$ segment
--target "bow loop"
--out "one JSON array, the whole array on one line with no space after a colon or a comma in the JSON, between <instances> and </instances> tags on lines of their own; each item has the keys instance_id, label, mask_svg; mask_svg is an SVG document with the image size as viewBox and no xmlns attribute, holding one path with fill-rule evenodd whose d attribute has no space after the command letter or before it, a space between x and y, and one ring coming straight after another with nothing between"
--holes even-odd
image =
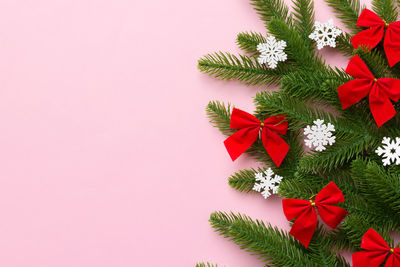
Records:
<instances>
[{"instance_id":1,"label":"bow loop","mask_svg":"<svg viewBox=\"0 0 400 267\"><path fill-rule=\"evenodd\" d=\"M286 117L282 115L274 116L261 122L254 116L244 111L234 108L231 115L231 129L238 129L238 131L233 134L224 141L225 146L233 161L235 160L251 146L258 138L260 130L261 128L261 134L262 142L267 152L278 168L289 150L289 146L278 134L286 135L288 124L285 120Z\"/></svg>"},{"instance_id":2,"label":"bow loop","mask_svg":"<svg viewBox=\"0 0 400 267\"><path fill-rule=\"evenodd\" d=\"M371 227L364 235L360 247L365 250L352 254L353 262L353 267L378 267L387 259L385 267L394 267L400 265L400 248L396 248L392 249L380 235L374 230Z\"/></svg>"},{"instance_id":3,"label":"bow loop","mask_svg":"<svg viewBox=\"0 0 400 267\"><path fill-rule=\"evenodd\" d=\"M315 201L311 198L310 200L292 199L286 199L282 200L284 213L287 219L290 220L296 219L289 233L302 243L306 247L308 247L317 226L317 209L321 218L326 224L332 228L336 228L346 215L347 211L339 207L332 205L343 202L345 200L341 191L332 181L326 186L315 196Z\"/></svg>"},{"instance_id":4,"label":"bow loop","mask_svg":"<svg viewBox=\"0 0 400 267\"><path fill-rule=\"evenodd\" d=\"M351 59L345 72L358 79L352 80L338 87L339 98L342 104L343 110L358 102L369 94L369 103L372 114L376 122L379 127L392 118L396 112L390 100L398 101L400 97L400 80L389 78L376 79L372 74L366 65L359 56L356 55Z\"/></svg>"},{"instance_id":5,"label":"bow loop","mask_svg":"<svg viewBox=\"0 0 400 267\"><path fill-rule=\"evenodd\" d=\"M369 49L372 49L376 47L384 37L384 47L389 63L391 67L400 61L400 23L398 22L388 23L383 20L376 14L370 10L364 9L359 17L357 22L357 26L362 27L368 27L369 29L364 30L355 35L351 40L353 46L356 50L361 46L365 46ZM385 34L385 28L387 29Z\"/></svg>"}]
</instances>

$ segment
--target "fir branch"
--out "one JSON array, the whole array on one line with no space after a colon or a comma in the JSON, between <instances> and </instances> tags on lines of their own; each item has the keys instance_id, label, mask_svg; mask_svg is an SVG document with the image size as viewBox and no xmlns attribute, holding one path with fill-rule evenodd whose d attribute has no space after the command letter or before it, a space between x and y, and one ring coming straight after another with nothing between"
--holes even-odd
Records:
<instances>
[{"instance_id":1,"label":"fir branch","mask_svg":"<svg viewBox=\"0 0 400 267\"><path fill-rule=\"evenodd\" d=\"M267 41L266 39L262 34L253 32L243 32L238 34L236 43L241 49L253 56L259 54L259 53L257 49L258 44L262 43L266 43Z\"/></svg>"},{"instance_id":2,"label":"fir branch","mask_svg":"<svg viewBox=\"0 0 400 267\"><path fill-rule=\"evenodd\" d=\"M362 154L366 150L371 147L372 144L377 144L377 140L374 140L367 137L354 137L348 139L338 138L337 142L332 146L328 147L325 151L319 152L312 152L300 160L299 164L299 168L303 170L316 171L333 169L344 165L348 165L355 156Z\"/></svg>"},{"instance_id":3,"label":"fir branch","mask_svg":"<svg viewBox=\"0 0 400 267\"><path fill-rule=\"evenodd\" d=\"M323 68L324 63L321 58L315 57L313 52L311 52L307 46L308 38L305 40L294 28L287 24L284 20L275 18L269 22L268 27L270 33L274 35L278 38L286 41L287 46L285 50L288 56L288 60L293 60L296 65L301 68L306 69L314 69L317 67Z\"/></svg>"},{"instance_id":4,"label":"fir branch","mask_svg":"<svg viewBox=\"0 0 400 267\"><path fill-rule=\"evenodd\" d=\"M334 10L334 11L337 15L347 27L349 30L350 28L352 35L357 33L362 29L356 26L358 18L361 12L365 7L365 5L361 6L360 1L361 0L325 0L328 4L330 6L335 9Z\"/></svg>"},{"instance_id":5,"label":"fir branch","mask_svg":"<svg viewBox=\"0 0 400 267\"><path fill-rule=\"evenodd\" d=\"M265 66L260 64L255 60L245 55L241 55L238 57L228 53L219 52L219 53L210 54L206 55L198 61L198 67L201 71L221 80L237 80L246 84L247 85L256 85L261 86L277 84L281 76L290 71L291 68L279 66L275 69L270 69Z\"/></svg>"},{"instance_id":6,"label":"fir branch","mask_svg":"<svg viewBox=\"0 0 400 267\"><path fill-rule=\"evenodd\" d=\"M247 193L252 192L255 182L255 174L262 171L260 168L257 172L255 169L250 169L248 170L241 170L232 175L228 178L228 184L233 188L239 191L240 192L245 192Z\"/></svg>"},{"instance_id":7,"label":"fir branch","mask_svg":"<svg viewBox=\"0 0 400 267\"><path fill-rule=\"evenodd\" d=\"M289 10L287 6L285 4L283 0L250 0L250 1L257 13L265 23L267 25L269 21L273 18L278 18L284 20L286 23L291 24L291 18L289 14Z\"/></svg>"},{"instance_id":8,"label":"fir branch","mask_svg":"<svg viewBox=\"0 0 400 267\"><path fill-rule=\"evenodd\" d=\"M332 104L342 110L340 102L337 93L337 87L342 84L348 81L349 76L343 72L336 69L325 68L327 69L319 71L300 70L296 72L292 72L284 76L281 80L281 88L287 95L294 99L305 101L316 102L327 104Z\"/></svg>"},{"instance_id":9,"label":"fir branch","mask_svg":"<svg viewBox=\"0 0 400 267\"><path fill-rule=\"evenodd\" d=\"M382 166L377 164L376 162L363 160L359 158L352 163L352 168L353 176L357 186L360 190L360 194L366 198L370 204L383 211L388 214L392 214L392 216L398 218L395 220L400 221L400 177L397 171L392 174L387 172Z\"/></svg>"},{"instance_id":10,"label":"fir branch","mask_svg":"<svg viewBox=\"0 0 400 267\"><path fill-rule=\"evenodd\" d=\"M213 124L215 128L216 127L225 135L230 135L234 133L235 131L230 128L230 121L231 111L232 109L230 104L229 103L226 107L225 104L218 101L210 101L206 108L206 112L211 124Z\"/></svg>"},{"instance_id":11,"label":"fir branch","mask_svg":"<svg viewBox=\"0 0 400 267\"><path fill-rule=\"evenodd\" d=\"M351 43L351 35L345 32L344 32L336 38L336 48L344 55L348 57L350 57L353 55L353 51L354 49L352 44Z\"/></svg>"},{"instance_id":12,"label":"fir branch","mask_svg":"<svg viewBox=\"0 0 400 267\"><path fill-rule=\"evenodd\" d=\"M310 41L309 36L313 30L315 17L314 10L314 2L311 0L293 0L293 10L294 24L299 34L303 36L303 40L306 40L306 45L311 48L309 49L314 52L314 47Z\"/></svg>"},{"instance_id":13,"label":"fir branch","mask_svg":"<svg viewBox=\"0 0 400 267\"><path fill-rule=\"evenodd\" d=\"M268 262L268 266L314 266L313 262L304 248L289 235L270 225L266 225L260 221L253 221L248 217L240 214L236 215L232 213L214 212L210 217L210 222L213 228L221 235L230 239L241 247L241 249L245 250Z\"/></svg>"},{"instance_id":14,"label":"fir branch","mask_svg":"<svg viewBox=\"0 0 400 267\"><path fill-rule=\"evenodd\" d=\"M397 9L396 2L395 0L373 0L372 3L372 8L375 13L388 23L391 23L396 21L398 17L398 13Z\"/></svg>"},{"instance_id":15,"label":"fir branch","mask_svg":"<svg viewBox=\"0 0 400 267\"><path fill-rule=\"evenodd\" d=\"M215 265L208 262L204 263L204 262L202 263L198 263L197 262L196 267L218 267L218 265Z\"/></svg>"}]
</instances>

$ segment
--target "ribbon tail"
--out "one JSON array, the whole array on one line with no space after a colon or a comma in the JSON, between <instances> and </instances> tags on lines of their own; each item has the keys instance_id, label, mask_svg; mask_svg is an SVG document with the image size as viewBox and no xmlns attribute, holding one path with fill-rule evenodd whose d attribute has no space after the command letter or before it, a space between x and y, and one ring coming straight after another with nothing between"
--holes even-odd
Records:
<instances>
[{"instance_id":1,"label":"ribbon tail","mask_svg":"<svg viewBox=\"0 0 400 267\"><path fill-rule=\"evenodd\" d=\"M254 128L248 128L242 129L236 132L229 137L224 141L224 144L232 160L233 161L234 161L242 154L257 140L260 127L256 127Z\"/></svg>"},{"instance_id":2,"label":"ribbon tail","mask_svg":"<svg viewBox=\"0 0 400 267\"><path fill-rule=\"evenodd\" d=\"M261 135L263 144L268 154L276 165L279 167L284 159L286 155L289 150L289 146L279 135L265 127L263 127Z\"/></svg>"},{"instance_id":3,"label":"ribbon tail","mask_svg":"<svg viewBox=\"0 0 400 267\"><path fill-rule=\"evenodd\" d=\"M376 26L362 31L355 35L351 40L351 42L354 48L357 49L361 46L365 46L366 50L369 50L375 48L379 43L382 39L384 34L384 26Z\"/></svg>"},{"instance_id":4,"label":"ribbon tail","mask_svg":"<svg viewBox=\"0 0 400 267\"><path fill-rule=\"evenodd\" d=\"M315 209L310 207L309 209L297 218L292 227L290 231L290 234L299 241L307 248L311 240L317 226L317 215Z\"/></svg>"},{"instance_id":5,"label":"ribbon tail","mask_svg":"<svg viewBox=\"0 0 400 267\"><path fill-rule=\"evenodd\" d=\"M379 89L375 82L372 90L371 90L369 98L369 101L371 112L379 128L381 126L389 120L394 116L395 116L396 112L389 98L383 90L379 90Z\"/></svg>"},{"instance_id":6,"label":"ribbon tail","mask_svg":"<svg viewBox=\"0 0 400 267\"><path fill-rule=\"evenodd\" d=\"M384 42L384 47L390 67L392 67L400 61L400 21L398 21L390 24L386 32Z\"/></svg>"}]
</instances>

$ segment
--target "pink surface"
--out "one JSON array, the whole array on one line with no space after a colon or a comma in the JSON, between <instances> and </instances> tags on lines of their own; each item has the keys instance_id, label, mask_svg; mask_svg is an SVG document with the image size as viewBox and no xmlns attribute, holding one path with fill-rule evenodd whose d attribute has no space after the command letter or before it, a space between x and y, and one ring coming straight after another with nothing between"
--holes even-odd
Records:
<instances>
[{"instance_id":1,"label":"pink surface","mask_svg":"<svg viewBox=\"0 0 400 267\"><path fill-rule=\"evenodd\" d=\"M266 200L259 195L241 194L229 188L226 178L236 170L256 166L254 162L244 157L232 163L222 143L224 137L208 123L204 109L210 99L229 101L248 111L252 110L252 96L260 89L231 82L220 82L199 73L195 61L204 54L218 50L238 52L234 43L236 34L247 30L264 31L263 25L247 0L162 1L100 0L1 0L0 5L0 156L0 266L10 267L159 266L193 266L198 261L207 260L231 267L248 266L264 266L261 262L213 232L207 220L213 210L241 212L287 229L288 225L282 213L280 199L276 197ZM316 0L317 19L326 21L332 14L322 0ZM346 61L330 49L323 49L329 61L345 67Z\"/></svg>"}]
</instances>

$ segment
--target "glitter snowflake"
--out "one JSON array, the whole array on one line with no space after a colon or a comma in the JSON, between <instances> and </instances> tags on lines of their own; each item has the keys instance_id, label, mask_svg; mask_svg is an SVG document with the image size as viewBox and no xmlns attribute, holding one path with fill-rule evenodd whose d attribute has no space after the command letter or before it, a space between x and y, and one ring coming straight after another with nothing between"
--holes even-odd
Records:
<instances>
[{"instance_id":1,"label":"glitter snowflake","mask_svg":"<svg viewBox=\"0 0 400 267\"><path fill-rule=\"evenodd\" d=\"M326 149L325 145L331 145L335 143L335 139L336 137L331 133L335 131L335 130L334 126L330 123L326 124L324 124L324 120L319 119L314 121L314 125L310 126L309 124L304 130L304 135L308 138L304 140L306 145L307 146L311 148L315 147L316 152L317 151L322 151Z\"/></svg>"},{"instance_id":2,"label":"glitter snowflake","mask_svg":"<svg viewBox=\"0 0 400 267\"><path fill-rule=\"evenodd\" d=\"M254 191L261 192L262 196L266 199L267 198L271 195L271 190L273 194L277 193L279 187L279 183L280 183L283 177L280 176L275 174L275 176L271 168L266 169L263 173L256 173L255 177L256 181L256 182L253 188ZM260 191L263 190L262 192Z\"/></svg>"},{"instance_id":3,"label":"glitter snowflake","mask_svg":"<svg viewBox=\"0 0 400 267\"><path fill-rule=\"evenodd\" d=\"M269 36L266 43L262 43L258 44L257 49L261 54L258 58L258 63L263 64L267 63L269 67L269 68L274 69L277 67L277 63L280 61L286 61L287 57L287 54L283 51L286 47L286 42L281 40L282 41L277 41L274 36Z\"/></svg>"},{"instance_id":4,"label":"glitter snowflake","mask_svg":"<svg viewBox=\"0 0 400 267\"><path fill-rule=\"evenodd\" d=\"M336 37L338 37L342 32L341 30L335 27L334 27L332 18L327 23L323 23L316 21L314 27L315 28L313 32L309 35L309 38L317 42L317 46L319 50L323 48L325 46L336 47Z\"/></svg>"},{"instance_id":5,"label":"glitter snowflake","mask_svg":"<svg viewBox=\"0 0 400 267\"><path fill-rule=\"evenodd\" d=\"M400 165L400 138L396 137L392 142L391 138L385 137L384 137L382 142L382 146L377 148L375 152L380 156L382 156L382 161L384 166L393 164L394 162L396 165Z\"/></svg>"}]
</instances>

